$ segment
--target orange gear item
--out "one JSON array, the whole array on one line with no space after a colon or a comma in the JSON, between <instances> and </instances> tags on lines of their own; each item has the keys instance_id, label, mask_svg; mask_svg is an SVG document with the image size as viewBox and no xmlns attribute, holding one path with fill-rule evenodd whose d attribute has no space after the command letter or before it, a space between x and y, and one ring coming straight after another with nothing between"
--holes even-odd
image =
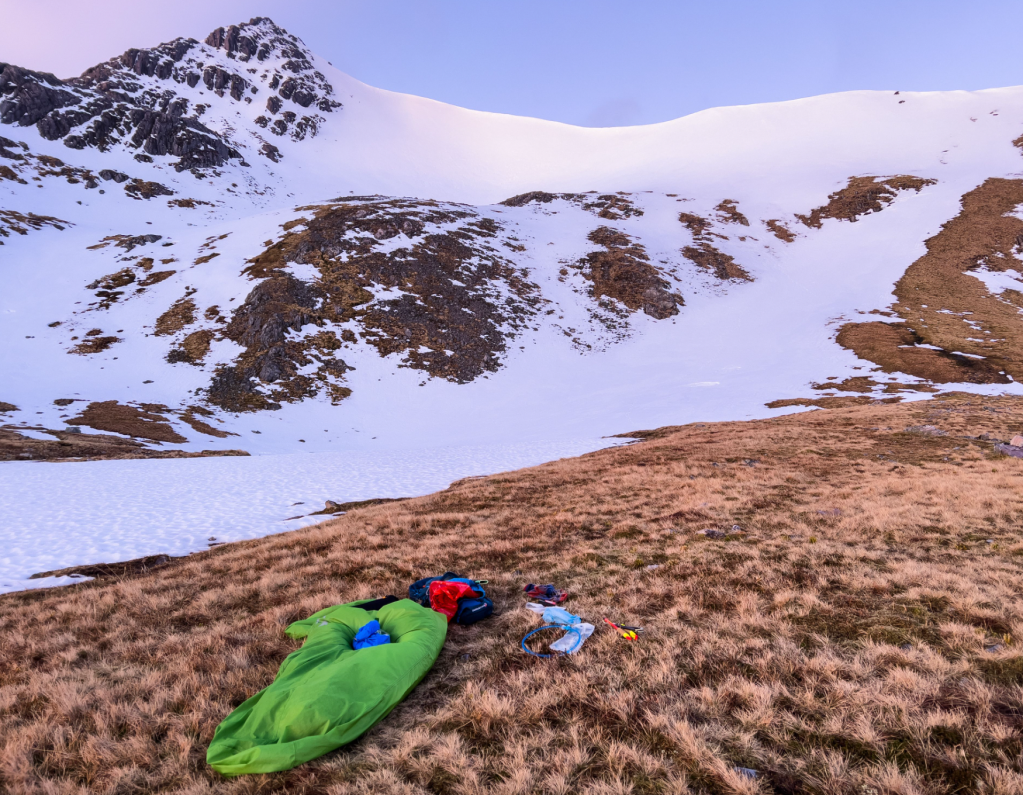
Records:
<instances>
[{"instance_id":1,"label":"orange gear item","mask_svg":"<svg viewBox=\"0 0 1023 795\"><path fill-rule=\"evenodd\" d=\"M471 586L463 582L438 580L431 583L428 590L430 607L434 610L445 615L450 622L457 612L459 600L465 597L475 598L475 592Z\"/></svg>"}]
</instances>

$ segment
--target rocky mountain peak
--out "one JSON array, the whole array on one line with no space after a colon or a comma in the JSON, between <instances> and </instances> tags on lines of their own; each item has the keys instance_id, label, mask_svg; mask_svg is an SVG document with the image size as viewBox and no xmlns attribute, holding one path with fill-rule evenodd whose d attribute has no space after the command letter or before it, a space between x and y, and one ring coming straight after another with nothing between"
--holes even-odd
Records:
<instances>
[{"instance_id":1,"label":"rocky mountain peak","mask_svg":"<svg viewBox=\"0 0 1023 795\"><path fill-rule=\"evenodd\" d=\"M327 114L341 107L327 78L315 68L315 58L300 39L263 16L244 23L214 30L202 41L183 37L149 48L133 48L68 80L0 63L0 124L35 125L43 139L61 140L72 149L96 148L103 152L120 146L134 151L136 160L152 163L154 158L172 157L176 171L192 170L198 177L233 160L245 166L245 149L277 161L283 156L278 147L266 140L262 131L297 141L316 135ZM241 109L257 103L249 112Z\"/></svg>"},{"instance_id":2,"label":"rocky mountain peak","mask_svg":"<svg viewBox=\"0 0 1023 795\"><path fill-rule=\"evenodd\" d=\"M274 51L295 50L298 57L309 60L309 54L300 39L278 26L268 17L254 17L247 23L217 28L206 37L205 44L216 50L224 50L228 57L236 58L242 62L247 62L254 57L259 61L265 61ZM290 53L285 57L291 57Z\"/></svg>"}]
</instances>

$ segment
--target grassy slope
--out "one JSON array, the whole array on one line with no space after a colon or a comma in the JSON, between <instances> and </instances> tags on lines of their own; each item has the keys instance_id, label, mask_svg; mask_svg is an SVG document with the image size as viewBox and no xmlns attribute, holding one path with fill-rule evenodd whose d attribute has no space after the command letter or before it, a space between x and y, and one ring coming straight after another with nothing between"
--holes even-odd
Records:
<instances>
[{"instance_id":1,"label":"grassy slope","mask_svg":"<svg viewBox=\"0 0 1023 795\"><path fill-rule=\"evenodd\" d=\"M0 792L453 793L779 792L864 793L1020 792L1023 788L1023 681L1020 519L1023 515L1023 461L996 455L988 442L962 438L987 433L1006 439L1023 426L1023 400L956 395L918 404L857 406L760 421L695 425L652 433L640 444L459 484L428 497L366 508L310 529L220 548L140 577L0 597ZM500 614L472 628L453 627L436 667L405 703L357 744L286 774L226 781L204 766L205 746L218 722L243 699L268 683L293 645L281 632L289 622L330 604L404 590L413 579L450 568L488 579ZM641 641L629 645L601 627L579 655L552 662L527 657L517 648L520 637L536 623L518 589L525 581L556 582L573 590L567 607L597 623L604 616L648 627ZM720 542L694 531L737 524L748 533ZM926 422L947 430L947 437L903 432ZM754 782L733 771L736 765L762 771Z\"/></svg>"}]
</instances>

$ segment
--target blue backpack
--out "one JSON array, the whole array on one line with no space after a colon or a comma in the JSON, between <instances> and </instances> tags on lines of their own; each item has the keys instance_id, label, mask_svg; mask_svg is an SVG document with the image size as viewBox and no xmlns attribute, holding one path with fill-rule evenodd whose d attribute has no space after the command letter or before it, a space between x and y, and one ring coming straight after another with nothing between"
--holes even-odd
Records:
<instances>
[{"instance_id":1,"label":"blue backpack","mask_svg":"<svg viewBox=\"0 0 1023 795\"><path fill-rule=\"evenodd\" d=\"M466 597L459 601L457 611L453 619L454 622L460 624L471 624L490 616L493 612L493 602L485 596L477 599Z\"/></svg>"},{"instance_id":2,"label":"blue backpack","mask_svg":"<svg viewBox=\"0 0 1023 795\"><path fill-rule=\"evenodd\" d=\"M458 609L453 619L455 623L464 624L470 624L490 616L493 611L493 602L486 596L485 591L478 582L449 571L438 577L431 577L418 580L409 587L409 598L426 607L430 607L429 596L429 588L431 583L439 580L461 582L467 584L472 588L474 597L463 597L458 604Z\"/></svg>"},{"instance_id":3,"label":"blue backpack","mask_svg":"<svg viewBox=\"0 0 1023 795\"><path fill-rule=\"evenodd\" d=\"M431 583L438 580L462 582L470 586L475 594L481 598L485 597L485 590L475 581L449 571L440 576L421 579L409 586L409 598L425 607L430 607L429 598L429 588Z\"/></svg>"}]
</instances>

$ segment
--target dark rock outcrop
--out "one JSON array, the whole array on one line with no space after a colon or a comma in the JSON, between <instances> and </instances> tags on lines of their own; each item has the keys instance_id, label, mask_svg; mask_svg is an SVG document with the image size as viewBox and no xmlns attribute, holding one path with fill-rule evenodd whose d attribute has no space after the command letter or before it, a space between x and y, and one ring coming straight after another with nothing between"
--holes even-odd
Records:
<instances>
[{"instance_id":1,"label":"dark rock outcrop","mask_svg":"<svg viewBox=\"0 0 1023 795\"><path fill-rule=\"evenodd\" d=\"M223 334L247 349L236 364L221 368L215 375L208 392L209 401L229 411L245 411L279 407L278 403L268 399L256 389L252 379L268 384L296 376L298 366L310 361L297 346L287 341L288 330L299 331L315 319L311 311L317 302L316 294L310 286L286 272L276 272L273 277L259 283L235 312Z\"/></svg>"},{"instance_id":2,"label":"dark rock outcrop","mask_svg":"<svg viewBox=\"0 0 1023 795\"><path fill-rule=\"evenodd\" d=\"M37 124L53 111L62 108L80 103L81 99L72 92L64 89L61 81L52 74L31 71L11 64L0 63L0 94L3 98L0 102L0 123L27 126Z\"/></svg>"},{"instance_id":3,"label":"dark rock outcrop","mask_svg":"<svg viewBox=\"0 0 1023 795\"><path fill-rule=\"evenodd\" d=\"M71 149L95 148L104 151L120 145L137 152L136 159L150 163L154 157L174 157L177 171L217 168L242 156L226 132L216 132L198 120L211 105L202 103L191 105L188 97L180 96L177 86L204 87L217 101L251 102L260 81L281 90L281 96L271 96L266 105L271 114L279 113L285 99L301 107L328 113L342 106L332 98L333 88L313 64L312 59L299 40L265 18L255 18L248 23L214 30L202 44L194 39L177 39L150 49L131 48L119 56L87 70L79 77L62 81L51 74L25 69L12 64L0 63L0 124L35 126L47 140L62 140ZM300 140L309 135L315 135L323 118L314 114L283 119L274 131ZM244 70L239 62L267 60L272 54L282 59L280 68L290 74L284 79L277 71Z\"/></svg>"}]
</instances>

